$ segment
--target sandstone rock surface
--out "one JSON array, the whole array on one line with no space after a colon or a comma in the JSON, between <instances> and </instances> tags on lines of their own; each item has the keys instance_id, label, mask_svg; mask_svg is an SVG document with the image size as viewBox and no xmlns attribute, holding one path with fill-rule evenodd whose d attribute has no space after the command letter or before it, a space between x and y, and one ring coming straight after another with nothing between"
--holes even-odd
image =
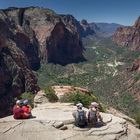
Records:
<instances>
[{"instance_id":1,"label":"sandstone rock surface","mask_svg":"<svg viewBox=\"0 0 140 140\"><path fill-rule=\"evenodd\" d=\"M86 140L91 140L95 139L104 140L139 140L140 138L140 130L136 129L134 126L127 124L125 120L121 118L111 115L113 114L100 113L103 117L103 119L107 124L108 125L97 128L94 128L88 129L84 131L74 127L71 121L73 120L71 113L76 109L76 107L70 104L66 103L48 103L46 104L40 105L32 110L33 115L37 117L36 118L25 120L14 120L11 116L1 119L0 120L0 139L6 140L10 139L21 140L33 140L31 139L42 140L46 139L49 140ZM61 121L66 125L67 125L68 129L64 131L55 128L51 125Z\"/></svg>"},{"instance_id":2,"label":"sandstone rock surface","mask_svg":"<svg viewBox=\"0 0 140 140\"><path fill-rule=\"evenodd\" d=\"M136 21L134 25L132 26L126 27L122 27L118 28L114 35L113 34L113 38L114 42L115 42L119 45L123 46L127 46L131 48L133 50L140 50L140 16Z\"/></svg>"},{"instance_id":3,"label":"sandstone rock surface","mask_svg":"<svg viewBox=\"0 0 140 140\"><path fill-rule=\"evenodd\" d=\"M91 94L92 93L88 90L84 88L79 87L67 86L52 86L53 90L54 88L55 93L58 97L59 98L60 98L64 95L70 93L76 92L77 91L81 93L82 94L87 94L87 96L90 96Z\"/></svg>"}]
</instances>

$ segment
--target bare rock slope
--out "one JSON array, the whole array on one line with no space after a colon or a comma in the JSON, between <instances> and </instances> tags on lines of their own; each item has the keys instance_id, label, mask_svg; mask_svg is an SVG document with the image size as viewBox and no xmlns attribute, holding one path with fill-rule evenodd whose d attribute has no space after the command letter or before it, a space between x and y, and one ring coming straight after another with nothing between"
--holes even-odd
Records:
<instances>
[{"instance_id":1,"label":"bare rock slope","mask_svg":"<svg viewBox=\"0 0 140 140\"><path fill-rule=\"evenodd\" d=\"M30 140L34 139L39 140L46 140L44 139L51 140L91 140L95 139L102 140L139 140L140 138L140 130L137 129L133 126L127 123L124 119L114 116L111 114L101 113L101 114L103 118L104 122L106 122L106 126L103 126L98 128L84 129L80 129L73 126L73 121L74 121L71 114L77 108L71 104L65 103L45 103L47 104L38 105L38 107L33 109L32 114L37 117L32 119L26 120L18 120L18 121L13 119L12 116L7 117L0 120L0 139L6 140L10 139L19 140ZM53 124L61 124L62 121L69 128L66 130L60 130L55 128Z\"/></svg>"}]
</instances>

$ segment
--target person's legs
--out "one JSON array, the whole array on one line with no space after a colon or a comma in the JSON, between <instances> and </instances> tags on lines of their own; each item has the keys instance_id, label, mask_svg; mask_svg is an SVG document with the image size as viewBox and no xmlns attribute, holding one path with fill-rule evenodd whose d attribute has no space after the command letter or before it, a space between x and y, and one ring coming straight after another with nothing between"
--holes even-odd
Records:
<instances>
[{"instance_id":1,"label":"person's legs","mask_svg":"<svg viewBox=\"0 0 140 140\"><path fill-rule=\"evenodd\" d=\"M93 119L89 121L89 126L92 127L96 127L97 125L97 120L95 119Z\"/></svg>"}]
</instances>

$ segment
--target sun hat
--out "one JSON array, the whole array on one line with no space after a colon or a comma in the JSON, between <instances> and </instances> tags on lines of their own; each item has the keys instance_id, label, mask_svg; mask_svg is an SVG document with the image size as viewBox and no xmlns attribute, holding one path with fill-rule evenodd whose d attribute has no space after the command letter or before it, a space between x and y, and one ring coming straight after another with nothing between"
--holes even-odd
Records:
<instances>
[{"instance_id":1,"label":"sun hat","mask_svg":"<svg viewBox=\"0 0 140 140\"><path fill-rule=\"evenodd\" d=\"M100 105L96 102L92 102L91 105L93 107L98 107Z\"/></svg>"},{"instance_id":2,"label":"sun hat","mask_svg":"<svg viewBox=\"0 0 140 140\"><path fill-rule=\"evenodd\" d=\"M77 103L76 106L80 108L84 107L83 106L83 104L81 103Z\"/></svg>"}]
</instances>

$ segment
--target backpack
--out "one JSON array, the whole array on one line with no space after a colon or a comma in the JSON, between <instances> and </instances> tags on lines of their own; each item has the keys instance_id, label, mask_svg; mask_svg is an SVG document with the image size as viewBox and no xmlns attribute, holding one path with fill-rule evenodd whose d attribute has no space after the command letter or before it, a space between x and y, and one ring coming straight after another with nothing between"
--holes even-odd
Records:
<instances>
[{"instance_id":1,"label":"backpack","mask_svg":"<svg viewBox=\"0 0 140 140\"><path fill-rule=\"evenodd\" d=\"M97 122L97 118L96 111L94 111L90 110L88 116L88 122Z\"/></svg>"},{"instance_id":2,"label":"backpack","mask_svg":"<svg viewBox=\"0 0 140 140\"><path fill-rule=\"evenodd\" d=\"M85 127L87 124L84 110L78 111L77 109L76 122L76 126L81 127Z\"/></svg>"}]
</instances>

